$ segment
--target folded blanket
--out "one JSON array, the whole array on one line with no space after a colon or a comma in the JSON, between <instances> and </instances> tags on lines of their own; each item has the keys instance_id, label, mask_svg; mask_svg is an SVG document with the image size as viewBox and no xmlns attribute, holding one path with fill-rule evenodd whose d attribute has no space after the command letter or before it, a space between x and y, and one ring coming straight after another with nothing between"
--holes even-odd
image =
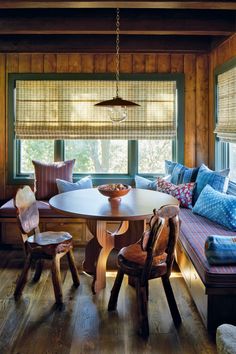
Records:
<instances>
[{"instance_id":1,"label":"folded blanket","mask_svg":"<svg viewBox=\"0 0 236 354\"><path fill-rule=\"evenodd\" d=\"M211 235L213 236L208 236L205 243L205 254L208 261L210 265L221 264L229 264L236 263L236 235L234 236L225 236Z\"/></svg>"}]
</instances>

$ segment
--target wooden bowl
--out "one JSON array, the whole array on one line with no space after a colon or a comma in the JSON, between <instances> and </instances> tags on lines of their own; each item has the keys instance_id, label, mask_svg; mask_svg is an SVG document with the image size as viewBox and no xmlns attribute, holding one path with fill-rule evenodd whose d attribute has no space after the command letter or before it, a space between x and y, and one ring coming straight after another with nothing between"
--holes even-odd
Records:
<instances>
[{"instance_id":1,"label":"wooden bowl","mask_svg":"<svg viewBox=\"0 0 236 354\"><path fill-rule=\"evenodd\" d=\"M106 185L102 185L98 186L98 191L103 195L107 197L109 197L109 201L114 200L120 200L122 196L126 195L131 189L131 186L130 186L126 184L104 184Z\"/></svg>"}]
</instances>

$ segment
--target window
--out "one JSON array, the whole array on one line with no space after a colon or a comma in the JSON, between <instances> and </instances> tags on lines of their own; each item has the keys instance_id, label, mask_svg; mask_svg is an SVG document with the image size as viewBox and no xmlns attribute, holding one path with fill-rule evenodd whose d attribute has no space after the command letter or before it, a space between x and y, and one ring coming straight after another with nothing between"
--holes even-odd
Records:
<instances>
[{"instance_id":1,"label":"window","mask_svg":"<svg viewBox=\"0 0 236 354\"><path fill-rule=\"evenodd\" d=\"M236 58L226 63L216 70L215 74L216 84L216 127L215 131L216 135L216 167L219 169L226 168L230 168L230 179L236 183Z\"/></svg>"},{"instance_id":2,"label":"window","mask_svg":"<svg viewBox=\"0 0 236 354\"><path fill-rule=\"evenodd\" d=\"M20 164L19 169L20 173L25 174L29 174L33 173L33 169L32 160L39 160L47 162L53 162L54 160L54 141L52 140L26 140L22 139L20 142L19 147L19 160Z\"/></svg>"},{"instance_id":3,"label":"window","mask_svg":"<svg viewBox=\"0 0 236 354\"><path fill-rule=\"evenodd\" d=\"M235 183L236 181L236 143L229 143L229 161L230 175L231 181L232 179Z\"/></svg>"},{"instance_id":4,"label":"window","mask_svg":"<svg viewBox=\"0 0 236 354\"><path fill-rule=\"evenodd\" d=\"M118 124L111 123L104 108L93 107L95 103L111 97L111 93L114 89L114 77L110 75L99 75L91 74L83 75L57 74L53 75L45 74L9 74L9 161L13 161L9 173L9 178L12 183L22 183L23 179L32 178L33 168L31 160L39 160L47 162L76 158L74 170L75 179L79 175L92 174L94 179L118 181L126 180L129 184L137 173L149 177L164 173L164 159L183 161L183 75L179 74L147 75L121 75L120 92L122 97L140 103L141 108L130 108L128 120Z\"/></svg>"},{"instance_id":5,"label":"window","mask_svg":"<svg viewBox=\"0 0 236 354\"><path fill-rule=\"evenodd\" d=\"M65 160L75 158L76 160L74 172L80 174L84 173L101 174L107 173L108 174L120 174L118 173L127 174L128 172L128 145L126 140L65 140Z\"/></svg>"}]
</instances>

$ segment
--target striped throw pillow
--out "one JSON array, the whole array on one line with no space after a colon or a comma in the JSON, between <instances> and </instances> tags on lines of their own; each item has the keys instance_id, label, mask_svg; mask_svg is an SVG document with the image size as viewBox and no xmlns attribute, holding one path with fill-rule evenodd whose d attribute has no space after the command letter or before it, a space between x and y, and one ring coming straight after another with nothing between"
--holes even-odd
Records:
<instances>
[{"instance_id":1,"label":"striped throw pillow","mask_svg":"<svg viewBox=\"0 0 236 354\"><path fill-rule=\"evenodd\" d=\"M41 200L47 200L58 193L57 185L56 183L56 179L62 179L67 181L72 182L72 176L73 168L75 161L75 159L71 160L59 162L56 162L48 164L37 161L32 161L35 171L35 183L36 199Z\"/></svg>"}]
</instances>

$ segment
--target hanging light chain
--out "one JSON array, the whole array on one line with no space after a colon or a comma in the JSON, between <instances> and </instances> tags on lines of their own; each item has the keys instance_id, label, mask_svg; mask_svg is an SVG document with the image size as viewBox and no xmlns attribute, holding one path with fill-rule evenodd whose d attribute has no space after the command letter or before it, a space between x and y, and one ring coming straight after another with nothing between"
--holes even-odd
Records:
<instances>
[{"instance_id":1,"label":"hanging light chain","mask_svg":"<svg viewBox=\"0 0 236 354\"><path fill-rule=\"evenodd\" d=\"M120 56L119 52L120 48L119 44L120 40L119 41L120 23L120 11L118 7L116 10L116 97L120 96L119 95L119 80L120 62Z\"/></svg>"}]
</instances>

